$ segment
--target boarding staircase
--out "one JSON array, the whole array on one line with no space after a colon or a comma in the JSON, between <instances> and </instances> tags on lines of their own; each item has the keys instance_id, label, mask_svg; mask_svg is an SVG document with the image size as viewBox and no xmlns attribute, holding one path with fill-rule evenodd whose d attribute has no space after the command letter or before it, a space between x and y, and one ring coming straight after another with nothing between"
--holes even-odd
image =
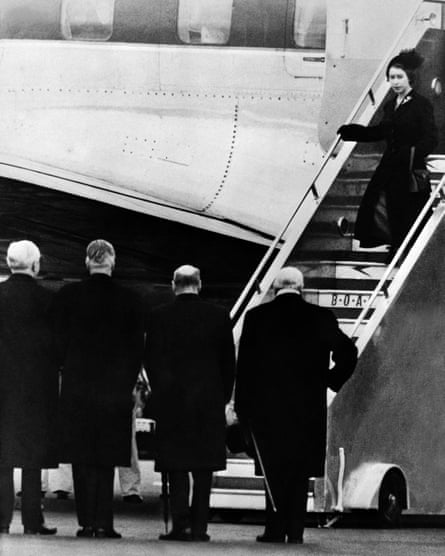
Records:
<instances>
[{"instance_id":1,"label":"boarding staircase","mask_svg":"<svg viewBox=\"0 0 445 556\"><path fill-rule=\"evenodd\" d=\"M435 155L430 157L429 166L432 173L433 191L430 200L392 261L388 265L388 248L360 249L353 237L354 224L360 200L380 157L380 153L357 147L352 143L342 143L338 137L327 154L324 162L299 205L276 238L253 275L232 311L235 338L238 342L245 312L256 304L269 300L271 283L278 270L286 264L297 265L305 275L305 288L303 294L306 300L332 309L345 333L354 338L361 353L372 336L387 308L396 296L427 239L428 230L417 236L425 215L435 214L437 219L445 210L442 200L445 178L445 156ZM238 509L264 509L264 492L262 480L254 475L254 462L243 454L230 454L226 471L215 473L211 501L212 508L232 512ZM349 121L366 125L372 121L389 91L384 72L388 62L399 50L413 45L413 36L404 29L395 42L355 106ZM326 489L318 480L312 480L308 500L308 510L326 511L322 502L317 501L317 494ZM413 247L410 239L417 237ZM392 290L393 282L397 288Z\"/></svg>"},{"instance_id":2,"label":"boarding staircase","mask_svg":"<svg viewBox=\"0 0 445 556\"><path fill-rule=\"evenodd\" d=\"M343 331L355 339L361 353L379 322L370 322L377 306L384 315L384 305L389 302L391 284L399 271L407 275L408 270L398 263L404 250L392 260L391 265L387 264L388 251L386 247L371 249L360 249L353 237L353 225L361 196L372 172L349 168L340 174L285 263L294 265L303 271L305 278L304 298L308 301L331 309L336 316ZM212 492L212 507L225 510L264 508L264 492L262 479L254 476L254 462L243 454L229 454L227 470L215 474ZM431 160L433 192L429 204L436 211L445 211L442 200L445 183L445 155L435 155ZM323 486L312 480L308 500L308 510L321 510L322 503L317 499L316 492L323 490ZM339 217L349 215L349 229L341 233L337 224ZM360 155L355 162L360 166ZM230 519L237 515L231 512ZM371 330L365 330L369 324Z\"/></svg>"}]
</instances>

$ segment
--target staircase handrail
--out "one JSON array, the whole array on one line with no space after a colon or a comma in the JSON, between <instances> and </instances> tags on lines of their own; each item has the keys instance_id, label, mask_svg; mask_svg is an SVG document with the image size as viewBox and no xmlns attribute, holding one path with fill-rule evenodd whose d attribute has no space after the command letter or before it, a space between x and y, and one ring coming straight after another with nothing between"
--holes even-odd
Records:
<instances>
[{"instance_id":1,"label":"staircase handrail","mask_svg":"<svg viewBox=\"0 0 445 556\"><path fill-rule=\"evenodd\" d=\"M419 214L402 243L398 249L379 282L357 318L350 334L352 338L366 319L368 313L377 297L383 292L385 299L389 299L390 295L386 285L389 280L392 273L407 249L411 241L438 197L441 197L441 192L445 187L445 173L440 180L438 185L434 188L429 199Z\"/></svg>"},{"instance_id":2,"label":"staircase handrail","mask_svg":"<svg viewBox=\"0 0 445 556\"><path fill-rule=\"evenodd\" d=\"M303 204L312 191L315 200L318 201L319 197L316 185L317 179L325 167L327 162L333 154L340 141L340 137L338 136L331 146L324 161L311 184L306 191L284 226L274 239L255 270L231 311L231 318L234 325L237 321L237 316L245 301L253 289L258 289L258 285L259 277L274 253L282 241L283 237L291 225Z\"/></svg>"},{"instance_id":3,"label":"staircase handrail","mask_svg":"<svg viewBox=\"0 0 445 556\"><path fill-rule=\"evenodd\" d=\"M232 326L235 327L247 306L251 298L254 291L261 293L259 282L261 277L274 260L273 256L276 249L278 249L285 234L293 222L301 207L311 192L315 200L319 205L320 199L317 188L317 181L325 169L332 158L337 156L336 149L342 139L337 135L326 154L323 162L305 193L295 209L281 230L275 237L237 300L231 311ZM415 19L419 6L424 2L419 0L419 2L408 21L397 36L388 52L387 56L383 59L359 98L347 120L347 124L353 122L367 98L375 106L375 100L373 88L381 76L382 72L386 72L386 66L400 47L398 46L404 35Z\"/></svg>"}]
</instances>

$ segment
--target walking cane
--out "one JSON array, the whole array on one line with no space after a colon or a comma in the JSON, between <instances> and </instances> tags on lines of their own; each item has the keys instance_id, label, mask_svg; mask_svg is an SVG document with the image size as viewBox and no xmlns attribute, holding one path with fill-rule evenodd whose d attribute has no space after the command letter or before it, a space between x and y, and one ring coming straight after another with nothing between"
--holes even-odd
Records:
<instances>
[{"instance_id":1,"label":"walking cane","mask_svg":"<svg viewBox=\"0 0 445 556\"><path fill-rule=\"evenodd\" d=\"M255 436L251 427L249 427L251 436L253 443L255 451L264 479L266 491L269 497L273 510L276 514L277 510L274 500L270 487L266 474L264 466L258 446Z\"/></svg>"},{"instance_id":2,"label":"walking cane","mask_svg":"<svg viewBox=\"0 0 445 556\"><path fill-rule=\"evenodd\" d=\"M169 492L168 471L161 471L161 496L163 504L163 517L165 528L165 533L168 533L169 509Z\"/></svg>"}]
</instances>

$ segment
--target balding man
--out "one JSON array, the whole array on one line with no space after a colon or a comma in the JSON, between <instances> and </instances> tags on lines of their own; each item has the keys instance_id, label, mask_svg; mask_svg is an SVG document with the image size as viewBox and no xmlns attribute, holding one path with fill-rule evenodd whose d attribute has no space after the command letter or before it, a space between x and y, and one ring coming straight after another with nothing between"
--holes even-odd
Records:
<instances>
[{"instance_id":1,"label":"balding man","mask_svg":"<svg viewBox=\"0 0 445 556\"><path fill-rule=\"evenodd\" d=\"M83 281L67 285L61 289L56 298L56 319L60 352L63 365L62 372L61 405L61 462L72 463L77 516L80 528L77 532L77 537L121 538L113 526L113 487L115 466L131 466L132 411L133 407L132 392L142 365L144 337L144 317L139 299L129 290L115 283L112 277L115 264L115 250L109 242L100 239L91 242L86 249L86 265L90 276Z\"/></svg>"},{"instance_id":2,"label":"balding man","mask_svg":"<svg viewBox=\"0 0 445 556\"><path fill-rule=\"evenodd\" d=\"M156 424L157 451L156 456L156 470L168 473L170 489L170 503L173 523L171 532L160 536L160 540L183 540L208 541L207 524L212 471L224 469L226 464L225 441L225 405L231 398L235 367L235 357L231 323L228 312L222 308L201 300L198 294L201 288L200 271L193 266L185 265L178 268L174 273L172 285L176 300L153 310L149 319L145 364L152 391L152 406ZM189 472L193 475L193 492L191 509L189 505Z\"/></svg>"},{"instance_id":3,"label":"balding man","mask_svg":"<svg viewBox=\"0 0 445 556\"><path fill-rule=\"evenodd\" d=\"M22 520L25 534L49 535L56 533L56 529L45 527L41 507L41 468L57 467L56 438L58 391L58 368L54 350L50 321L51 292L38 285L35 279L40 269L40 251L32 241L22 240L10 244L7 251L7 263L12 275L0 285L0 534L8 534L13 512L14 498L13 467L22 468Z\"/></svg>"},{"instance_id":4,"label":"balding man","mask_svg":"<svg viewBox=\"0 0 445 556\"><path fill-rule=\"evenodd\" d=\"M323 476L324 470L326 431L326 387L338 391L354 370L358 353L352 341L339 329L336 319L331 311L306 302L302 299L303 277L298 269L286 266L277 275L273 285L276 294L274 300L254 308L246 314L239 346L235 399L235 409L242 424L250 429L257 443L272 496L266 495L266 521L264 534L256 538L260 542L279 542L302 543L309 476ZM329 370L331 353L335 366Z\"/></svg>"}]
</instances>

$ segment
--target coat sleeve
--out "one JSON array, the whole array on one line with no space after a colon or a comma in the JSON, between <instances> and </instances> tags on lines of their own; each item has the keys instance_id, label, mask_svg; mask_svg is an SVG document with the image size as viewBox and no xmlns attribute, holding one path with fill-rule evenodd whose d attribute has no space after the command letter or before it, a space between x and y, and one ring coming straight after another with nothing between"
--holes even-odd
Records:
<instances>
[{"instance_id":1,"label":"coat sleeve","mask_svg":"<svg viewBox=\"0 0 445 556\"><path fill-rule=\"evenodd\" d=\"M235 358L235 349L233 337L232 323L228 313L226 313L224 319L223 327L222 350L222 379L224 391L224 397L226 405L230 401L233 391L235 372L236 365Z\"/></svg>"},{"instance_id":2,"label":"coat sleeve","mask_svg":"<svg viewBox=\"0 0 445 556\"><path fill-rule=\"evenodd\" d=\"M337 320L333 314L329 311L327 321L329 342L332 354L332 359L335 364L328 372L328 377L327 386L334 391L338 392L346 381L350 378L355 368L357 361L357 349L353 341L340 330Z\"/></svg>"},{"instance_id":3,"label":"coat sleeve","mask_svg":"<svg viewBox=\"0 0 445 556\"><path fill-rule=\"evenodd\" d=\"M381 122L375 125L367 126L356 124L343 125L338 129L338 133L344 141L371 142L387 139L390 135L392 126L390 119L390 113L391 107L389 102L384 107L384 114Z\"/></svg>"},{"instance_id":4,"label":"coat sleeve","mask_svg":"<svg viewBox=\"0 0 445 556\"><path fill-rule=\"evenodd\" d=\"M255 348L255 341L254 324L251 313L247 312L245 316L239 344L237 364L235 391L235 411L241 420L247 420L251 415L251 410L250 406L252 398L251 393L252 386L255 382L255 362L257 350Z\"/></svg>"}]
</instances>

